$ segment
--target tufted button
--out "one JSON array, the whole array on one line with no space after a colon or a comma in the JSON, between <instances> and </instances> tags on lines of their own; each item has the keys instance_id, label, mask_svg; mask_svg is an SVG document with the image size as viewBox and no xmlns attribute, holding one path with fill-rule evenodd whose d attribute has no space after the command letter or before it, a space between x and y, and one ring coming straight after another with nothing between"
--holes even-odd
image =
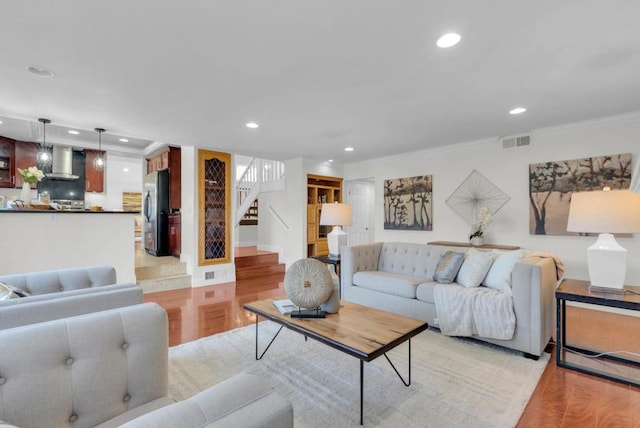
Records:
<instances>
[{"instance_id":1,"label":"tufted button","mask_svg":"<svg viewBox=\"0 0 640 428\"><path fill-rule=\"evenodd\" d=\"M66 365L68 366L72 365L74 361L73 358L71 358L71 357L66 360Z\"/></svg>"},{"instance_id":2,"label":"tufted button","mask_svg":"<svg viewBox=\"0 0 640 428\"><path fill-rule=\"evenodd\" d=\"M93 287L93 283L91 282L89 282L88 285L88 287Z\"/></svg>"},{"instance_id":3,"label":"tufted button","mask_svg":"<svg viewBox=\"0 0 640 428\"><path fill-rule=\"evenodd\" d=\"M69 418L69 422L74 423L78 418L78 416L74 413L75 414L71 414Z\"/></svg>"},{"instance_id":4,"label":"tufted button","mask_svg":"<svg viewBox=\"0 0 640 428\"><path fill-rule=\"evenodd\" d=\"M62 286L60 286L59 291L64 291L64 287Z\"/></svg>"},{"instance_id":5,"label":"tufted button","mask_svg":"<svg viewBox=\"0 0 640 428\"><path fill-rule=\"evenodd\" d=\"M6 382L6 378L2 377L0 377L0 385L4 385Z\"/></svg>"},{"instance_id":6,"label":"tufted button","mask_svg":"<svg viewBox=\"0 0 640 428\"><path fill-rule=\"evenodd\" d=\"M126 402L130 401L130 396L131 395L127 394L123 397L123 401Z\"/></svg>"},{"instance_id":7,"label":"tufted button","mask_svg":"<svg viewBox=\"0 0 640 428\"><path fill-rule=\"evenodd\" d=\"M124 350L128 349L129 345L129 344L125 342L125 343L122 344L122 349Z\"/></svg>"}]
</instances>

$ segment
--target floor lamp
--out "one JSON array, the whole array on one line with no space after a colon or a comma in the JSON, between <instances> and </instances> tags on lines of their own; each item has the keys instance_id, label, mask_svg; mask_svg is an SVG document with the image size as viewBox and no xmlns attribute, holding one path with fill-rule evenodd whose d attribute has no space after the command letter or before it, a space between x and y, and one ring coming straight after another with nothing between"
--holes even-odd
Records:
<instances>
[{"instance_id":1,"label":"floor lamp","mask_svg":"<svg viewBox=\"0 0 640 428\"><path fill-rule=\"evenodd\" d=\"M627 266L627 250L617 243L613 233L635 233L640 232L640 194L634 193L627 190L604 190L602 191L574 192L571 197L571 201L567 228L569 232L599 233L597 241L588 248L588 269L592 289L596 289L600 291L623 293Z\"/></svg>"},{"instance_id":2,"label":"floor lamp","mask_svg":"<svg viewBox=\"0 0 640 428\"><path fill-rule=\"evenodd\" d=\"M327 240L329 251L329 257L333 259L340 259L340 249L347 244L347 235L341 228L341 226L351 225L352 223L351 207L349 205L340 203L328 203L322 204L320 220L320 225L334 226L332 231L327 236Z\"/></svg>"}]
</instances>

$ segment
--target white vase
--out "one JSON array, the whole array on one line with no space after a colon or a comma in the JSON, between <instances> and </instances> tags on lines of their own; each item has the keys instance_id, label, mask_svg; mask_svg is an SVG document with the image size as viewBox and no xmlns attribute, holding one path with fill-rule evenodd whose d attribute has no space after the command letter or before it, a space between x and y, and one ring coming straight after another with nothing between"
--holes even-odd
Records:
<instances>
[{"instance_id":1,"label":"white vase","mask_svg":"<svg viewBox=\"0 0 640 428\"><path fill-rule=\"evenodd\" d=\"M21 196L20 198L24 203L26 205L30 205L31 201L31 190L30 183L24 182L23 185L21 192Z\"/></svg>"},{"instance_id":2,"label":"white vase","mask_svg":"<svg viewBox=\"0 0 640 428\"><path fill-rule=\"evenodd\" d=\"M480 236L476 236L472 238L471 239L471 245L474 246L480 246L484 245L484 238Z\"/></svg>"}]
</instances>

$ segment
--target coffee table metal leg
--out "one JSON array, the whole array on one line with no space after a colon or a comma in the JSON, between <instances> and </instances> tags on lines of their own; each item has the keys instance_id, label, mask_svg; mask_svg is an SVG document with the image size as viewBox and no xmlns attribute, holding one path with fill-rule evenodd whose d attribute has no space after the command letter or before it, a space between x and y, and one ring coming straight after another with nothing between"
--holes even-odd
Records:
<instances>
[{"instance_id":1,"label":"coffee table metal leg","mask_svg":"<svg viewBox=\"0 0 640 428\"><path fill-rule=\"evenodd\" d=\"M404 385L408 387L411 383L411 339L409 339L408 342L408 381L405 381L389 358L386 353L384 355L387 360Z\"/></svg>"},{"instance_id":2,"label":"coffee table metal leg","mask_svg":"<svg viewBox=\"0 0 640 428\"><path fill-rule=\"evenodd\" d=\"M263 352L258 357L258 315L256 315L256 321L255 325L256 325L255 347L255 356L256 360L261 360L262 358L268 350L271 345L274 341L283 328L285 326L283 325L282 324Z\"/></svg>"},{"instance_id":3,"label":"coffee table metal leg","mask_svg":"<svg viewBox=\"0 0 640 428\"><path fill-rule=\"evenodd\" d=\"M360 359L360 425L363 425L363 371L364 361Z\"/></svg>"}]
</instances>

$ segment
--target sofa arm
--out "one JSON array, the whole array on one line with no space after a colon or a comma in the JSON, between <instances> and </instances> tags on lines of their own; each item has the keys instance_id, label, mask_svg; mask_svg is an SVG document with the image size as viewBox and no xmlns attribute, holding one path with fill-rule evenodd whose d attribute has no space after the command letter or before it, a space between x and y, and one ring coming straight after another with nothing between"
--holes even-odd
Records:
<instances>
[{"instance_id":1,"label":"sofa arm","mask_svg":"<svg viewBox=\"0 0 640 428\"><path fill-rule=\"evenodd\" d=\"M354 274L360 271L374 271L378 270L378 265L383 244L382 242L366 244L342 247L341 256L340 274L341 280L340 282L342 290L353 285L353 278Z\"/></svg>"},{"instance_id":2,"label":"sofa arm","mask_svg":"<svg viewBox=\"0 0 640 428\"><path fill-rule=\"evenodd\" d=\"M534 260L517 262L515 266L512 278L512 285L515 315L519 326L530 332L529 354L541 355L552 335L554 327L555 293L557 286L556 270L554 261L550 258L538 258Z\"/></svg>"},{"instance_id":3,"label":"sofa arm","mask_svg":"<svg viewBox=\"0 0 640 428\"><path fill-rule=\"evenodd\" d=\"M161 408L121 425L122 428L148 427L181 427L185 428L196 427L284 427L293 427L293 409L289 401L274 390L264 381L253 375L242 373L215 385L183 401Z\"/></svg>"}]
</instances>

